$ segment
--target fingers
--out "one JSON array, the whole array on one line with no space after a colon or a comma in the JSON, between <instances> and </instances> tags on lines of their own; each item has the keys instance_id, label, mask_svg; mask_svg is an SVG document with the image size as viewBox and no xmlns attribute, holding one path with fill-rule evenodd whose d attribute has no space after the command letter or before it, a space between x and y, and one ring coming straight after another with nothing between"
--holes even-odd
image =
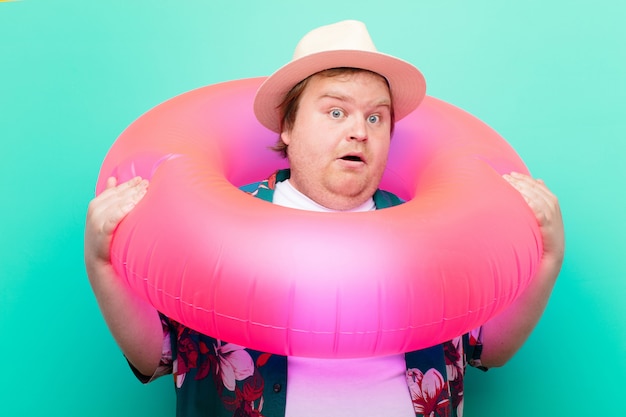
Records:
<instances>
[{"instance_id":1,"label":"fingers","mask_svg":"<svg viewBox=\"0 0 626 417\"><path fill-rule=\"evenodd\" d=\"M117 224L143 197L147 193L148 181L138 177L132 179L119 185L114 177L107 178L106 189L90 202L88 212L88 218L99 219L102 224L109 222Z\"/></svg>"},{"instance_id":2,"label":"fingers","mask_svg":"<svg viewBox=\"0 0 626 417\"><path fill-rule=\"evenodd\" d=\"M148 181L137 177L118 185L116 178L109 178L106 182L106 189L90 202L87 213L85 233L85 250L99 259L109 260L109 248L113 233L121 221L141 200L147 192L148 186Z\"/></svg>"},{"instance_id":3,"label":"fingers","mask_svg":"<svg viewBox=\"0 0 626 417\"><path fill-rule=\"evenodd\" d=\"M107 233L112 233L117 225L137 204L146 194L148 187L148 181L138 177L132 179L119 185L114 177L107 178L106 188L101 194L94 199L90 205L90 212L91 216L97 219L101 219L102 229Z\"/></svg>"},{"instance_id":4,"label":"fingers","mask_svg":"<svg viewBox=\"0 0 626 417\"><path fill-rule=\"evenodd\" d=\"M554 253L561 257L564 250L564 230L562 216L559 203L557 197L552 193L543 180L533 178L523 174L514 172L503 177L506 181L519 191L535 215L541 231L544 244L544 253Z\"/></svg>"},{"instance_id":5,"label":"fingers","mask_svg":"<svg viewBox=\"0 0 626 417\"><path fill-rule=\"evenodd\" d=\"M510 183L513 187L517 189L535 214L540 225L553 218L555 214L559 209L558 200L541 179L534 179L530 176L515 172L502 177Z\"/></svg>"}]
</instances>

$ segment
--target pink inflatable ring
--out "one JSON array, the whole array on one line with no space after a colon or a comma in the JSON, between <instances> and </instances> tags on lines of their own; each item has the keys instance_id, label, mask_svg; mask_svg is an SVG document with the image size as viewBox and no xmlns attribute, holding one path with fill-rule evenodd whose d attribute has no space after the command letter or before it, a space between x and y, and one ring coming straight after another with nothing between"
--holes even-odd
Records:
<instances>
[{"instance_id":1,"label":"pink inflatable ring","mask_svg":"<svg viewBox=\"0 0 626 417\"><path fill-rule=\"evenodd\" d=\"M276 134L263 128L254 117L251 103L262 78L221 83L185 93L156 107L137 119L114 143L101 168L97 191L102 191L107 176L117 176L121 182L138 174L151 180L149 193L118 227L112 243L112 261L119 275L161 312L190 327L221 340L272 353L312 357L360 357L392 354L420 349L448 340L482 324L510 304L529 282L538 266L542 249L536 220L519 193L500 177L509 171L527 172L522 160L497 133L468 113L428 96L418 109L397 124L382 187L409 201L399 206L367 213L318 213L285 208L254 198L236 187L263 179L287 163L266 148L275 142Z\"/></svg>"}]
</instances>

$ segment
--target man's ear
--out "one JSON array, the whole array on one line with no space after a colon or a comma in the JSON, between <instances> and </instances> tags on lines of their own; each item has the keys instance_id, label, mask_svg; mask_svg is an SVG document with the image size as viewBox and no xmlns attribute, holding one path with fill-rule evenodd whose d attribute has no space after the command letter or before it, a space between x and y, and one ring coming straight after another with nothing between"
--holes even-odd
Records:
<instances>
[{"instance_id":1,"label":"man's ear","mask_svg":"<svg viewBox=\"0 0 626 417\"><path fill-rule=\"evenodd\" d=\"M282 131L280 135L281 140L287 145L289 145L291 137L290 132L286 131Z\"/></svg>"}]
</instances>

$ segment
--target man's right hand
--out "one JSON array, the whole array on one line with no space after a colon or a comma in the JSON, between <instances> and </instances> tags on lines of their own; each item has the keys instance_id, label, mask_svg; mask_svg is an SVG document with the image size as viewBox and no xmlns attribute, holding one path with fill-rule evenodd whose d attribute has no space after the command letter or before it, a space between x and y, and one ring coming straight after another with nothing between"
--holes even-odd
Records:
<instances>
[{"instance_id":1,"label":"man's right hand","mask_svg":"<svg viewBox=\"0 0 626 417\"><path fill-rule=\"evenodd\" d=\"M105 190L91 201L88 208L85 231L85 260L88 266L93 262L98 263L110 263L110 249L113 233L121 221L137 204L146 194L148 187L148 181L138 177L132 179L119 185L116 178L110 177L107 181Z\"/></svg>"}]
</instances>

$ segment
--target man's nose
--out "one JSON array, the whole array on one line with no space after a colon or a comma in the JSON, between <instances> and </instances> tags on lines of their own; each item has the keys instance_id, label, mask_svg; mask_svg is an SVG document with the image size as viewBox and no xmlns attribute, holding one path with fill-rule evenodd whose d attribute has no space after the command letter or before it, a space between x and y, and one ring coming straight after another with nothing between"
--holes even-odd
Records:
<instances>
[{"instance_id":1,"label":"man's nose","mask_svg":"<svg viewBox=\"0 0 626 417\"><path fill-rule=\"evenodd\" d=\"M367 121L362 117L355 117L352 121L350 128L349 136L350 140L364 141L367 140L368 131L367 128Z\"/></svg>"}]
</instances>

